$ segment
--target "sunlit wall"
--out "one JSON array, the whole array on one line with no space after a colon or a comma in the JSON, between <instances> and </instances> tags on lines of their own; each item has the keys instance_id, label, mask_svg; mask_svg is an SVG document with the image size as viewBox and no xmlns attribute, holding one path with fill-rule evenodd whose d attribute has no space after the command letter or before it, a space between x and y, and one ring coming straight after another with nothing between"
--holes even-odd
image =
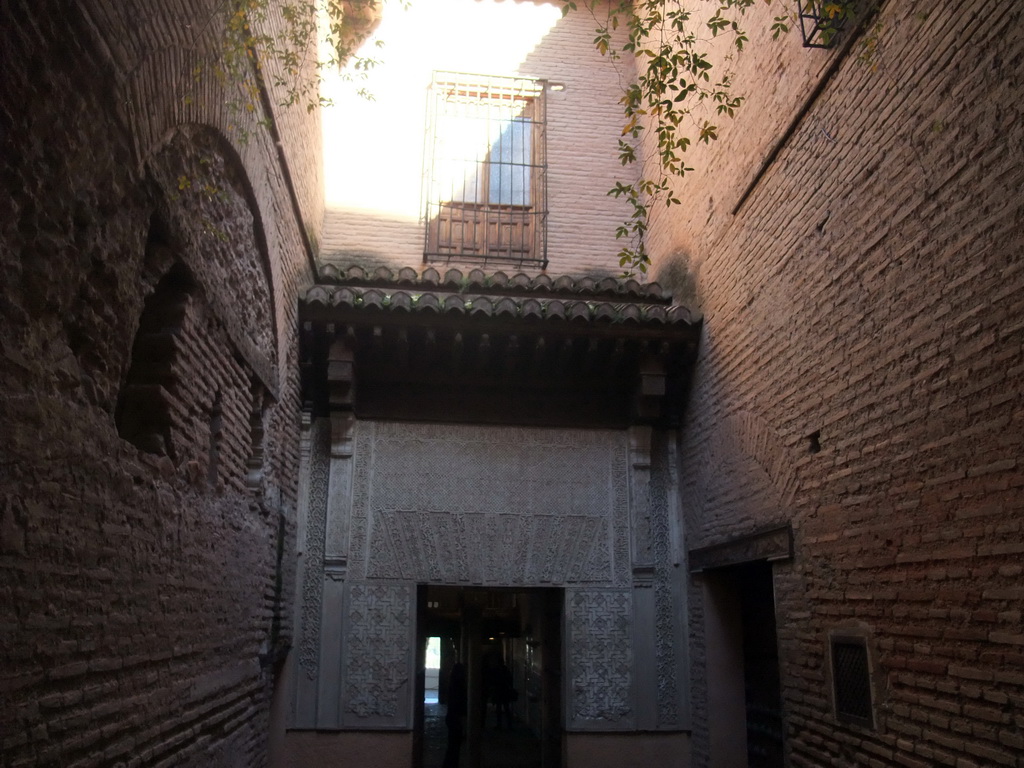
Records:
<instances>
[{"instance_id":1,"label":"sunlit wall","mask_svg":"<svg viewBox=\"0 0 1024 768\"><path fill-rule=\"evenodd\" d=\"M616 146L622 122L618 101L622 84L632 75L626 63L612 64L593 49L595 19L583 11L563 18L560 3L473 0L414 0L410 3L386 2L382 23L360 53L381 60L363 82L350 70L324 84L323 93L335 103L323 113L326 206L321 257L326 262L398 266L422 264L424 247L423 180L427 92L433 70L540 78L559 83L563 89L547 93L547 189L549 273L618 272L614 228L628 212L605 192L629 171L618 164ZM362 86L372 93L372 101L357 94Z\"/></svg>"}]
</instances>

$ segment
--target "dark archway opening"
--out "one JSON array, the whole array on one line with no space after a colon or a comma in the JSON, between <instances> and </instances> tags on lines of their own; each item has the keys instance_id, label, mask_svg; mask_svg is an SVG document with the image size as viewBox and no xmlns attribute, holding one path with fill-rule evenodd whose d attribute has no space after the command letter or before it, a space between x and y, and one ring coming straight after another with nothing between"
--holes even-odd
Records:
<instances>
[{"instance_id":1,"label":"dark archway opening","mask_svg":"<svg viewBox=\"0 0 1024 768\"><path fill-rule=\"evenodd\" d=\"M418 678L415 763L418 768L440 768L457 764L459 768L560 768L563 761L561 638L563 591L555 588L486 588L428 585L420 586L417 655ZM465 674L465 698L459 696L457 664ZM448 712L466 709L462 724L452 723ZM462 738L455 749L449 749L449 736L458 732L461 724ZM428 646L439 651L435 657L427 652Z\"/></svg>"}]
</instances>

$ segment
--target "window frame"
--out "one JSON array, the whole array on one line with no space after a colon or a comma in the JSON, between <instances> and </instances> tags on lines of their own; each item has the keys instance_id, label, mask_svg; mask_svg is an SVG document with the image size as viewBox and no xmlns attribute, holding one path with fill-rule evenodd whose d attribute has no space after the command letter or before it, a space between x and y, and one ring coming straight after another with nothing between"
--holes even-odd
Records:
<instances>
[{"instance_id":1,"label":"window frame","mask_svg":"<svg viewBox=\"0 0 1024 768\"><path fill-rule=\"evenodd\" d=\"M423 213L425 263L461 261L547 267L547 188L545 104L547 81L534 78L487 76L435 71L428 94L428 120L424 152ZM511 125L519 121L529 124L527 152L518 157L513 138L510 161L495 160L505 128L499 126L496 140L492 122L501 120ZM487 138L484 150L455 156L450 153L451 135L444 133L461 124L471 130L475 120L483 120L481 134ZM512 178L510 201L494 200L494 178L507 172ZM520 203L515 190L515 176L519 173L525 184L527 198ZM466 201L465 187L467 179L473 180L473 198Z\"/></svg>"}]
</instances>

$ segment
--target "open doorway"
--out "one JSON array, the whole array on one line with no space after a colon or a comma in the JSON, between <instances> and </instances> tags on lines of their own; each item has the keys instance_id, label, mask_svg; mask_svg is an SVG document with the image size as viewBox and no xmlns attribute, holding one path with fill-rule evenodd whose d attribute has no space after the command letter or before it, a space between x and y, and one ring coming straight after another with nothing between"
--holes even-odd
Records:
<instances>
[{"instance_id":1,"label":"open doorway","mask_svg":"<svg viewBox=\"0 0 1024 768\"><path fill-rule=\"evenodd\" d=\"M419 685L416 730L416 765L422 768L505 768L560 768L562 763L561 658L562 589L479 588L426 585L420 587L418 629Z\"/></svg>"},{"instance_id":2,"label":"open doorway","mask_svg":"<svg viewBox=\"0 0 1024 768\"><path fill-rule=\"evenodd\" d=\"M706 573L707 607L706 613L709 735L712 768L782 768L784 763L783 723L773 582L771 564L765 561L755 561L738 565L708 569Z\"/></svg>"}]
</instances>

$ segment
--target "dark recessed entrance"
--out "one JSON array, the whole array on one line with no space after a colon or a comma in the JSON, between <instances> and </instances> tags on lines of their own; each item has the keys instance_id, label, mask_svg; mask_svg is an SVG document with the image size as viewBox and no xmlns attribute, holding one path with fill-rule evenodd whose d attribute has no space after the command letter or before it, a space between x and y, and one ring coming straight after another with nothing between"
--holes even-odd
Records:
<instances>
[{"instance_id":1,"label":"dark recessed entrance","mask_svg":"<svg viewBox=\"0 0 1024 768\"><path fill-rule=\"evenodd\" d=\"M707 666L713 764L750 768L782 768L784 761L783 724L772 570L770 562L757 561L705 570L708 602L707 619Z\"/></svg>"},{"instance_id":2,"label":"dark recessed entrance","mask_svg":"<svg viewBox=\"0 0 1024 768\"><path fill-rule=\"evenodd\" d=\"M562 763L561 660L562 589L483 588L424 585L418 591L417 713L415 731L415 767L420 768L441 768L458 756L458 768L560 768ZM461 723L445 723L449 711L463 709L467 710ZM454 752L449 751L448 739L462 728L463 738ZM465 700L460 707L459 674L465 673ZM431 650L428 668L428 645Z\"/></svg>"}]
</instances>

